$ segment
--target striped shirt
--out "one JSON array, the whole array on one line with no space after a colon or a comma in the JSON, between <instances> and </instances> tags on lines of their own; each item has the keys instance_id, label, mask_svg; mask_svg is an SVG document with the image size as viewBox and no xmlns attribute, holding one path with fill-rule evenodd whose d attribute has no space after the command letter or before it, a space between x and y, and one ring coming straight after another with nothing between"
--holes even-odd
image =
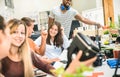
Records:
<instances>
[{"instance_id":1,"label":"striped shirt","mask_svg":"<svg viewBox=\"0 0 120 77\"><path fill-rule=\"evenodd\" d=\"M55 19L55 21L56 21L60 22L64 29L65 34L69 39L70 28L71 30L71 25L72 21L74 18L78 13L76 10L71 7L71 8L64 13L63 14L61 10L59 5L58 7L53 8L50 13L49 17Z\"/></svg>"}]
</instances>

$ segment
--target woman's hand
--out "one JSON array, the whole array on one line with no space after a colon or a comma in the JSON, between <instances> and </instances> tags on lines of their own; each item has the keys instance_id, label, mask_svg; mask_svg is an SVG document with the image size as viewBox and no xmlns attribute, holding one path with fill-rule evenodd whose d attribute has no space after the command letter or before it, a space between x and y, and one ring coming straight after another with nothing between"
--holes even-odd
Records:
<instances>
[{"instance_id":1,"label":"woman's hand","mask_svg":"<svg viewBox=\"0 0 120 77\"><path fill-rule=\"evenodd\" d=\"M70 73L75 73L76 71L76 69L78 66L79 68L81 64L86 66L90 66L97 58L98 57L94 57L88 60L84 61L79 61L79 59L80 59L82 55L82 51L79 51L76 57L75 56L75 60L74 58L68 67L65 72Z\"/></svg>"},{"instance_id":2,"label":"woman's hand","mask_svg":"<svg viewBox=\"0 0 120 77\"><path fill-rule=\"evenodd\" d=\"M42 39L46 40L48 35L48 34L47 30L41 30L41 35Z\"/></svg>"},{"instance_id":3,"label":"woman's hand","mask_svg":"<svg viewBox=\"0 0 120 77\"><path fill-rule=\"evenodd\" d=\"M64 34L64 29L65 28L61 27L61 32L63 36Z\"/></svg>"}]
</instances>

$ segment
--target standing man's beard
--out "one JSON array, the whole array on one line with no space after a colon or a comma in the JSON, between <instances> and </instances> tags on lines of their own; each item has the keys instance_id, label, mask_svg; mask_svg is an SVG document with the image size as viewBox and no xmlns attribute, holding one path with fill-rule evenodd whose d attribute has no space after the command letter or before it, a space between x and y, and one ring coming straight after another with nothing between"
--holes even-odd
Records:
<instances>
[{"instance_id":1,"label":"standing man's beard","mask_svg":"<svg viewBox=\"0 0 120 77\"><path fill-rule=\"evenodd\" d=\"M69 8L71 6L69 5L63 4L65 8Z\"/></svg>"}]
</instances>

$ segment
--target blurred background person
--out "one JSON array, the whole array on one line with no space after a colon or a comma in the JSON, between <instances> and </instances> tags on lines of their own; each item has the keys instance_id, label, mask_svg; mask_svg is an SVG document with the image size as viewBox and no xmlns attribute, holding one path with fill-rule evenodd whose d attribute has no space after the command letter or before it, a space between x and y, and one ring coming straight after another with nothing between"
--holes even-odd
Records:
<instances>
[{"instance_id":1,"label":"blurred background person","mask_svg":"<svg viewBox=\"0 0 120 77\"><path fill-rule=\"evenodd\" d=\"M55 58L57 59L58 57L58 60L61 53L62 53L63 49L67 49L69 45L69 41L65 34L64 33L63 28L61 28L61 24L60 23L55 21L54 23L49 26L48 30L48 34L46 42L45 53L45 55L43 56L45 56L49 59L54 59L52 58L56 59ZM41 36L35 40L35 42L37 45L41 45Z\"/></svg>"},{"instance_id":2,"label":"blurred background person","mask_svg":"<svg viewBox=\"0 0 120 77\"><path fill-rule=\"evenodd\" d=\"M10 30L7 26L6 28L6 24L4 19L3 16L0 15L0 77L4 77L1 73L1 59L5 57L9 54L10 44L10 37L9 39L10 35L9 33L11 32L9 32Z\"/></svg>"},{"instance_id":3,"label":"blurred background person","mask_svg":"<svg viewBox=\"0 0 120 77\"><path fill-rule=\"evenodd\" d=\"M4 57L8 55L10 46L10 34L9 33L10 29L7 27L6 26L4 18L0 15L0 60Z\"/></svg>"},{"instance_id":4,"label":"blurred background person","mask_svg":"<svg viewBox=\"0 0 120 77\"><path fill-rule=\"evenodd\" d=\"M72 21L74 18L84 23L91 25L98 25L96 26L100 27L102 26L98 23L90 20L86 18L79 14L79 12L71 7L71 4L72 0L62 0L62 1L61 5L58 6L52 9L50 13L49 18L48 25L50 25L55 21L56 21L60 22L63 27L65 31L65 35L69 38L70 31L71 27Z\"/></svg>"},{"instance_id":5,"label":"blurred background person","mask_svg":"<svg viewBox=\"0 0 120 77\"><path fill-rule=\"evenodd\" d=\"M24 21L27 27L28 37L28 41L31 49L40 55L44 55L45 51L46 40L47 36L47 32L43 31L41 31L41 38L42 36L41 41L41 45L39 45L39 46L35 44L33 40L30 38L32 33L33 31L34 33L33 27L34 29L34 23L35 21L28 17L24 17L20 20Z\"/></svg>"}]
</instances>

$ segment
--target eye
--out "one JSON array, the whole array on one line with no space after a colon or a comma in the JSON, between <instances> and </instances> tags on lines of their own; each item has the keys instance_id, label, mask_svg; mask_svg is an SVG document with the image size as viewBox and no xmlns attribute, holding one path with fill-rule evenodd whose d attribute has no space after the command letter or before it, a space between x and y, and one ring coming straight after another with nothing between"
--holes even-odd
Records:
<instances>
[{"instance_id":1,"label":"eye","mask_svg":"<svg viewBox=\"0 0 120 77\"><path fill-rule=\"evenodd\" d=\"M21 32L21 34L25 34L25 32Z\"/></svg>"},{"instance_id":2,"label":"eye","mask_svg":"<svg viewBox=\"0 0 120 77\"><path fill-rule=\"evenodd\" d=\"M13 33L18 33L18 31L13 31Z\"/></svg>"},{"instance_id":3,"label":"eye","mask_svg":"<svg viewBox=\"0 0 120 77\"><path fill-rule=\"evenodd\" d=\"M55 31L58 31L58 29L55 29Z\"/></svg>"}]
</instances>

